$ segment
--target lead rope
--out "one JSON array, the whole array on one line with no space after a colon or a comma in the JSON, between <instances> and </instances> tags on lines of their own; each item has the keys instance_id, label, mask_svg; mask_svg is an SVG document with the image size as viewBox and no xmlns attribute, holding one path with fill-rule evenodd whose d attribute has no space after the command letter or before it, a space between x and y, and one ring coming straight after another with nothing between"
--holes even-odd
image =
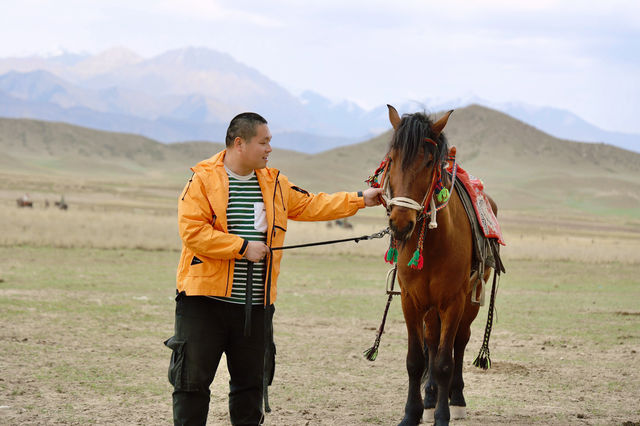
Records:
<instances>
[{"instance_id":1,"label":"lead rope","mask_svg":"<svg viewBox=\"0 0 640 426\"><path fill-rule=\"evenodd\" d=\"M253 296L253 272L254 262L250 261L247 261L247 279L244 312L245 316L244 331L244 337L251 337L251 323Z\"/></svg>"},{"instance_id":2,"label":"lead rope","mask_svg":"<svg viewBox=\"0 0 640 426\"><path fill-rule=\"evenodd\" d=\"M286 250L291 249L333 244L352 241L356 242L374 239L378 239L383 237L390 232L389 227L373 234L357 237L334 240L330 240L317 242L294 245L287 246L275 247L270 248L271 251Z\"/></svg>"}]
</instances>

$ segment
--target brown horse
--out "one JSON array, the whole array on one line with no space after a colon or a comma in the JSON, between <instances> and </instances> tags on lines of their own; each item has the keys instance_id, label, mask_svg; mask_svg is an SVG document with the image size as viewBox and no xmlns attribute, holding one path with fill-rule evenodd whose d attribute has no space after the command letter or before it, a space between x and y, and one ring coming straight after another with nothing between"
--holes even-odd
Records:
<instances>
[{"instance_id":1,"label":"brown horse","mask_svg":"<svg viewBox=\"0 0 640 426\"><path fill-rule=\"evenodd\" d=\"M462 370L464 351L470 337L470 325L478 314L479 304L471 302L472 284L476 280L478 272L472 277L473 245L471 226L458 192L451 187L451 177L444 168L449 151L447 139L442 132L452 111L434 123L423 112L400 117L394 107L389 106L389 117L394 130L388 157L387 180L389 224L397 255L397 275L401 291L402 306L408 333L408 351L406 361L409 378L409 387L404 418L399 425L414 425L420 422L424 410L435 419L435 425L448 425L452 414L456 418L464 417L466 404L464 400ZM429 228L425 226L429 218L425 211L436 206L436 179L445 188L452 188L445 206L437 212L437 225L432 215ZM426 373L424 402L421 396L421 385ZM479 286L488 279L491 271L488 267ZM422 249L419 262L416 246ZM490 200L494 214L497 210L495 204ZM446 203L441 197L440 206Z\"/></svg>"},{"instance_id":2,"label":"brown horse","mask_svg":"<svg viewBox=\"0 0 640 426\"><path fill-rule=\"evenodd\" d=\"M20 198L19 198L15 201L17 202L17 206L21 208L26 207L33 208L33 202L30 200L26 199L25 200L24 197Z\"/></svg>"}]
</instances>

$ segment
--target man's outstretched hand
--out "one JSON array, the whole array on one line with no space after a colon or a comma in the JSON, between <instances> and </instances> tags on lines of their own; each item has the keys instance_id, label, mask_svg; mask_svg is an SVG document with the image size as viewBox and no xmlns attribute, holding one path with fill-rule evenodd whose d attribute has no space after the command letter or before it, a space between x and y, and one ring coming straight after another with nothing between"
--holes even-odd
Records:
<instances>
[{"instance_id":1,"label":"man's outstretched hand","mask_svg":"<svg viewBox=\"0 0 640 426\"><path fill-rule=\"evenodd\" d=\"M366 206L368 207L380 205L381 203L382 188L367 188L363 193L364 201Z\"/></svg>"}]
</instances>

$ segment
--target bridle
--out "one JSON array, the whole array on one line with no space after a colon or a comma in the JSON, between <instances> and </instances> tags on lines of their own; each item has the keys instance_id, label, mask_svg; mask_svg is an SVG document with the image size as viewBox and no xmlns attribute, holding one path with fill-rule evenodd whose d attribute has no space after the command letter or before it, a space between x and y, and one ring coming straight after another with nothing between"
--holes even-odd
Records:
<instances>
[{"instance_id":1,"label":"bridle","mask_svg":"<svg viewBox=\"0 0 640 426\"><path fill-rule=\"evenodd\" d=\"M435 211L435 202L433 197L438 179L440 178L441 170L441 166L434 166L429 189L425 194L423 200L419 203L411 198L405 197L391 197L388 172L390 167L391 159L387 156L387 162L383 172L382 183L383 192L381 196L384 204L387 210L387 215L391 215L391 210L394 205L418 211L417 222L421 220L428 214L429 210ZM439 158L439 151L437 142L429 138L424 138L424 141L429 143L435 146L436 150L434 158Z\"/></svg>"},{"instance_id":2,"label":"bridle","mask_svg":"<svg viewBox=\"0 0 640 426\"><path fill-rule=\"evenodd\" d=\"M391 159L388 153L374 172L366 181L372 188L382 188L381 200L387 211L387 216L391 215L393 205L412 209L417 211L416 225L421 222L418 238L417 247L413 254L408 266L414 269L422 270L423 262L422 252L427 226L426 216L430 217L428 228L433 229L438 227L436 219L437 211L445 208L451 199L451 195L455 185L457 166L455 158L457 148L453 147L448 152L447 162L434 165L429 188L421 203L407 197L391 197L389 181L389 174ZM389 248L385 255L385 261L391 264L396 264L398 257L397 241L392 236ZM444 187L441 180L442 171L446 163L451 170L451 185L450 189ZM434 145L436 149L435 158L440 158L438 144L430 138L424 138L424 141ZM441 204L436 206L435 201L436 197ZM378 179L382 175L381 180Z\"/></svg>"}]
</instances>

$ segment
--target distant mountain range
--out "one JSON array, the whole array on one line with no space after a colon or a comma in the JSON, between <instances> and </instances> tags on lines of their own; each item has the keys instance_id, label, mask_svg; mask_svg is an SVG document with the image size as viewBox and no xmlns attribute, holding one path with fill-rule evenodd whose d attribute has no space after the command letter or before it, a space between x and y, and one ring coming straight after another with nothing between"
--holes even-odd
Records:
<instances>
[{"instance_id":1,"label":"distant mountain range","mask_svg":"<svg viewBox=\"0 0 640 426\"><path fill-rule=\"evenodd\" d=\"M209 49L191 47L169 51L151 58L144 58L124 48L114 48L97 55L64 54L51 57L0 58L0 117L30 118L65 122L97 129L140 134L164 142L191 140L223 141L228 122L238 112L252 110L263 114L270 124L276 147L312 153L354 143L374 136L388 128L386 105L367 111L350 101L334 102L310 90L297 97L255 69L238 62L229 55ZM408 102L397 106L399 110L407 112L422 109L421 104L432 112L476 104L486 105L504 112L554 136L577 141L603 142L640 152L640 135L618 133L601 130L567 111L544 107L533 107L520 104L493 104L477 98L451 100L445 103L426 100L419 105Z\"/></svg>"}]
</instances>

